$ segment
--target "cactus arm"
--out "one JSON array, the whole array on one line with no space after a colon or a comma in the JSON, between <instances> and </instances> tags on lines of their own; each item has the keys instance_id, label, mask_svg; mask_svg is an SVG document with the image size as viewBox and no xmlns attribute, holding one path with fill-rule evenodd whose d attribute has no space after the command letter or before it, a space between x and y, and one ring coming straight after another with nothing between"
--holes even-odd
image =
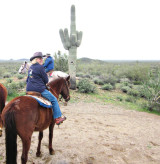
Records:
<instances>
[{"instance_id":1,"label":"cactus arm","mask_svg":"<svg viewBox=\"0 0 160 164\"><path fill-rule=\"evenodd\" d=\"M67 47L64 33L62 29L60 29L59 32L62 43L65 49L68 50L68 47Z\"/></svg>"},{"instance_id":2,"label":"cactus arm","mask_svg":"<svg viewBox=\"0 0 160 164\"><path fill-rule=\"evenodd\" d=\"M82 39L82 33L83 35L82 31L78 32L77 30L77 39L76 46L79 47L81 43Z\"/></svg>"},{"instance_id":3,"label":"cactus arm","mask_svg":"<svg viewBox=\"0 0 160 164\"><path fill-rule=\"evenodd\" d=\"M66 29L65 27L64 34L66 41L66 45L68 49L71 47L69 35L67 27Z\"/></svg>"}]
</instances>

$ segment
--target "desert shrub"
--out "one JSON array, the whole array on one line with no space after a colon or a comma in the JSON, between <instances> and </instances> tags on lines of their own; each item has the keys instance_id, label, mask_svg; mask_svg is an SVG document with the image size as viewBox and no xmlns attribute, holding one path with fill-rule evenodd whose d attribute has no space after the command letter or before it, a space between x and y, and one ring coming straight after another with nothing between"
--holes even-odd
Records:
<instances>
[{"instance_id":1,"label":"desert shrub","mask_svg":"<svg viewBox=\"0 0 160 164\"><path fill-rule=\"evenodd\" d=\"M0 69L0 79L3 75L3 71L4 70Z\"/></svg>"},{"instance_id":2,"label":"desert shrub","mask_svg":"<svg viewBox=\"0 0 160 164\"><path fill-rule=\"evenodd\" d=\"M77 72L79 73L76 73L76 77L83 77L84 75L85 74L81 72Z\"/></svg>"},{"instance_id":3,"label":"desert shrub","mask_svg":"<svg viewBox=\"0 0 160 164\"><path fill-rule=\"evenodd\" d=\"M135 103L136 101L135 97L131 96L129 96L124 100L127 102Z\"/></svg>"},{"instance_id":4,"label":"desert shrub","mask_svg":"<svg viewBox=\"0 0 160 164\"><path fill-rule=\"evenodd\" d=\"M81 79L78 84L77 87L79 92L84 93L92 93L96 92L96 88L94 84L92 83L87 79Z\"/></svg>"},{"instance_id":5,"label":"desert shrub","mask_svg":"<svg viewBox=\"0 0 160 164\"><path fill-rule=\"evenodd\" d=\"M137 95L138 97L140 93L139 92L137 89L132 88L133 89L129 89L127 92L128 95L131 95L136 97Z\"/></svg>"},{"instance_id":6,"label":"desert shrub","mask_svg":"<svg viewBox=\"0 0 160 164\"><path fill-rule=\"evenodd\" d=\"M131 82L130 81L128 78L121 78L120 80L120 84L121 83L127 84L125 85L128 86L126 85Z\"/></svg>"},{"instance_id":7,"label":"desert shrub","mask_svg":"<svg viewBox=\"0 0 160 164\"><path fill-rule=\"evenodd\" d=\"M21 81L17 84L19 84L19 88L22 89L25 87L26 83L26 81Z\"/></svg>"},{"instance_id":8,"label":"desert shrub","mask_svg":"<svg viewBox=\"0 0 160 164\"><path fill-rule=\"evenodd\" d=\"M91 75L87 74L83 75L83 78L91 78Z\"/></svg>"},{"instance_id":9,"label":"desert shrub","mask_svg":"<svg viewBox=\"0 0 160 164\"><path fill-rule=\"evenodd\" d=\"M13 83L8 83L5 85L7 89L8 95L9 96L10 96L16 93L18 88L18 85L16 83L12 82Z\"/></svg>"},{"instance_id":10,"label":"desert shrub","mask_svg":"<svg viewBox=\"0 0 160 164\"><path fill-rule=\"evenodd\" d=\"M93 79L94 83L100 85L104 85L105 83L103 80L97 77Z\"/></svg>"},{"instance_id":11,"label":"desert shrub","mask_svg":"<svg viewBox=\"0 0 160 164\"><path fill-rule=\"evenodd\" d=\"M133 81L133 84L136 85L141 85L142 83L142 81Z\"/></svg>"},{"instance_id":12,"label":"desert shrub","mask_svg":"<svg viewBox=\"0 0 160 164\"><path fill-rule=\"evenodd\" d=\"M13 79L9 78L5 81L8 83L12 83Z\"/></svg>"},{"instance_id":13,"label":"desert shrub","mask_svg":"<svg viewBox=\"0 0 160 164\"><path fill-rule=\"evenodd\" d=\"M25 76L20 74L18 75L17 76L18 79L23 79L24 77Z\"/></svg>"},{"instance_id":14,"label":"desert shrub","mask_svg":"<svg viewBox=\"0 0 160 164\"><path fill-rule=\"evenodd\" d=\"M108 75L101 75L100 78L103 82L105 84L111 84L114 89L115 87L116 82L117 84L117 78L114 76L110 74Z\"/></svg>"},{"instance_id":15,"label":"desert shrub","mask_svg":"<svg viewBox=\"0 0 160 164\"><path fill-rule=\"evenodd\" d=\"M102 90L113 90L113 86L109 83L110 84L106 84L101 87Z\"/></svg>"},{"instance_id":16,"label":"desert shrub","mask_svg":"<svg viewBox=\"0 0 160 164\"><path fill-rule=\"evenodd\" d=\"M3 76L3 78L10 78L11 76L11 74L9 73L5 73Z\"/></svg>"},{"instance_id":17,"label":"desert shrub","mask_svg":"<svg viewBox=\"0 0 160 164\"><path fill-rule=\"evenodd\" d=\"M133 87L133 85L129 79L127 78L122 78L120 81L120 88L123 92L127 93L128 89Z\"/></svg>"},{"instance_id":18,"label":"desert shrub","mask_svg":"<svg viewBox=\"0 0 160 164\"><path fill-rule=\"evenodd\" d=\"M127 93L131 88L128 86L122 86L120 89L123 91L121 92Z\"/></svg>"},{"instance_id":19,"label":"desert shrub","mask_svg":"<svg viewBox=\"0 0 160 164\"><path fill-rule=\"evenodd\" d=\"M24 81L20 81L22 82L16 82L6 83L5 85L7 89L8 93L8 97L9 96L17 95L19 92L17 91L19 91L25 87L26 82Z\"/></svg>"},{"instance_id":20,"label":"desert shrub","mask_svg":"<svg viewBox=\"0 0 160 164\"><path fill-rule=\"evenodd\" d=\"M61 53L59 50L57 54L56 52L54 56L55 61L54 59L54 64L55 70L66 72L68 71L68 58L66 54L61 54Z\"/></svg>"},{"instance_id":21,"label":"desert shrub","mask_svg":"<svg viewBox=\"0 0 160 164\"><path fill-rule=\"evenodd\" d=\"M123 98L121 96L117 96L116 99L119 101L123 101Z\"/></svg>"},{"instance_id":22,"label":"desert shrub","mask_svg":"<svg viewBox=\"0 0 160 164\"><path fill-rule=\"evenodd\" d=\"M148 109L151 110L155 110L160 109L160 103L158 102L160 95L160 72L158 69L155 73L155 70L153 71L154 70L150 71L148 75L148 79L143 82L143 87L142 91L144 95L144 96L148 102L147 103ZM156 107L157 109L154 108Z\"/></svg>"}]
</instances>

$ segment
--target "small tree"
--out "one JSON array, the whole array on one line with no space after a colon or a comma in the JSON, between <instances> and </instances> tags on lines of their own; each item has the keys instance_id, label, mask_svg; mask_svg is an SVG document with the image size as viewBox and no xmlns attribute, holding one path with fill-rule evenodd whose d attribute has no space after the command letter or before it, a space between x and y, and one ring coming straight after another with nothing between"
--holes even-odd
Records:
<instances>
[{"instance_id":1,"label":"small tree","mask_svg":"<svg viewBox=\"0 0 160 164\"><path fill-rule=\"evenodd\" d=\"M54 63L55 70L60 71L67 72L68 70L68 58L66 54L63 54L63 56L59 50L58 53L55 53L54 58L55 58Z\"/></svg>"},{"instance_id":2,"label":"small tree","mask_svg":"<svg viewBox=\"0 0 160 164\"><path fill-rule=\"evenodd\" d=\"M152 111L155 108L153 107L158 107L158 111L160 108L160 104L158 103L156 102L158 102L160 97L159 98L160 94L160 71L158 70L155 72L151 71L150 73L149 71L148 78L147 80L143 82L143 89L144 97L147 99L148 103L147 105L148 109Z\"/></svg>"}]
</instances>

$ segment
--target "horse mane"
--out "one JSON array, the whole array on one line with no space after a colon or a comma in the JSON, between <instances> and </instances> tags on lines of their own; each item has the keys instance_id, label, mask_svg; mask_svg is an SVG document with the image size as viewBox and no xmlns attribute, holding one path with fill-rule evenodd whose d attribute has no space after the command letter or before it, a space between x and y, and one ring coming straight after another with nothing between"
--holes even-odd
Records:
<instances>
[{"instance_id":1,"label":"horse mane","mask_svg":"<svg viewBox=\"0 0 160 164\"><path fill-rule=\"evenodd\" d=\"M61 77L58 77L58 78L51 80L48 84L48 85L54 87L52 86L56 87L57 85L57 88L60 84L60 81L63 81L65 79Z\"/></svg>"}]
</instances>

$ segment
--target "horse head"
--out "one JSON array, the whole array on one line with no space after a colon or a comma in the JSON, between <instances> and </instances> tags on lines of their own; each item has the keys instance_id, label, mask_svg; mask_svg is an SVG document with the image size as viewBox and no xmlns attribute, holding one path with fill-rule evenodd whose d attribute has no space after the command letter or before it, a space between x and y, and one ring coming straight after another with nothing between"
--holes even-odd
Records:
<instances>
[{"instance_id":1,"label":"horse head","mask_svg":"<svg viewBox=\"0 0 160 164\"><path fill-rule=\"evenodd\" d=\"M29 62L28 64L26 60L20 67L18 73L20 74L24 74L28 71L30 67Z\"/></svg>"},{"instance_id":2,"label":"horse head","mask_svg":"<svg viewBox=\"0 0 160 164\"><path fill-rule=\"evenodd\" d=\"M70 76L69 76L65 78L61 77L59 77L51 81L46 85L49 86L50 90L54 96L58 99L60 94L61 94L65 101L68 102L70 100L69 87L69 82Z\"/></svg>"},{"instance_id":3,"label":"horse head","mask_svg":"<svg viewBox=\"0 0 160 164\"><path fill-rule=\"evenodd\" d=\"M66 100L64 101L67 102L70 100L69 87L70 89L70 76L66 77L68 78L63 78L64 80L63 86L61 92L62 97Z\"/></svg>"}]
</instances>

